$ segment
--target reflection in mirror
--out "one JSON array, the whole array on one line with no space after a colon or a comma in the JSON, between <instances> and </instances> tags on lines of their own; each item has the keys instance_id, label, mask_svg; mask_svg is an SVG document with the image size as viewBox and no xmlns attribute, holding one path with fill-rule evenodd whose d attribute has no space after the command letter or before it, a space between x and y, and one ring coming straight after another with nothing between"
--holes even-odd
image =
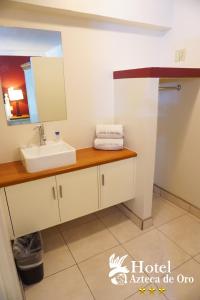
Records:
<instances>
[{"instance_id":1,"label":"reflection in mirror","mask_svg":"<svg viewBox=\"0 0 200 300\"><path fill-rule=\"evenodd\" d=\"M7 121L9 125L32 123L62 120L66 119L66 109L65 88L61 41L61 36L59 32L29 29L0 27L0 38L1 42L0 49L0 87L3 97L2 101L5 109Z\"/></svg>"}]
</instances>

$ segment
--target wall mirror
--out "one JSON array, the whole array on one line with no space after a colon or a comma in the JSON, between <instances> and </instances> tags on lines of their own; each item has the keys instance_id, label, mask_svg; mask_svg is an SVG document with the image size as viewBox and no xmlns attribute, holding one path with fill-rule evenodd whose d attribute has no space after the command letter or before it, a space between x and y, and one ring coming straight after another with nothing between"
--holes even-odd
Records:
<instances>
[{"instance_id":1,"label":"wall mirror","mask_svg":"<svg viewBox=\"0 0 200 300\"><path fill-rule=\"evenodd\" d=\"M65 85L61 38L61 32L43 30L20 28L4 27L0 27L0 97L2 94L2 104L4 107L8 125L13 125L42 122L63 120L67 118L66 109Z\"/></svg>"}]
</instances>

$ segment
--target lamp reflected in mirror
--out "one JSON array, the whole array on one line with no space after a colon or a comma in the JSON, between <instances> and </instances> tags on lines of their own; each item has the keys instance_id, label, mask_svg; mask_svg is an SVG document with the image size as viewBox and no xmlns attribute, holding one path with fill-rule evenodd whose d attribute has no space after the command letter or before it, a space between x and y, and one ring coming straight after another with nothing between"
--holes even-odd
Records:
<instances>
[{"instance_id":1,"label":"lamp reflected in mirror","mask_svg":"<svg viewBox=\"0 0 200 300\"><path fill-rule=\"evenodd\" d=\"M16 115L17 117L22 116L22 114L20 110L19 101L22 101L24 99L22 90L20 89L16 90L15 91L13 87L9 87L11 88L8 88L8 96L10 101L15 101L16 103Z\"/></svg>"}]
</instances>

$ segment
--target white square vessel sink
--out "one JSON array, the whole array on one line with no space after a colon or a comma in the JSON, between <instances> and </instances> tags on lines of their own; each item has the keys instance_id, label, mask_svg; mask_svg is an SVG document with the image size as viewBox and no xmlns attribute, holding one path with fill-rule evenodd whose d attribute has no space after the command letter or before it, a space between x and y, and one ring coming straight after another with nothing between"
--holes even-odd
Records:
<instances>
[{"instance_id":1,"label":"white square vessel sink","mask_svg":"<svg viewBox=\"0 0 200 300\"><path fill-rule=\"evenodd\" d=\"M27 147L24 148L20 148L20 152L22 161L27 171L31 173L40 171L53 168L65 166L76 163L76 149L71 146L63 141L55 142L48 141L46 145Z\"/></svg>"}]
</instances>

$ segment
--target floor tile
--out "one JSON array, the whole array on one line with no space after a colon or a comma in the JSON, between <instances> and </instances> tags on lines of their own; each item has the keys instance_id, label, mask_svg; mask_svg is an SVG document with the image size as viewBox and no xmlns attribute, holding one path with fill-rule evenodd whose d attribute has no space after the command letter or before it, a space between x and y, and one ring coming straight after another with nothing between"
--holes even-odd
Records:
<instances>
[{"instance_id":1,"label":"floor tile","mask_svg":"<svg viewBox=\"0 0 200 300\"><path fill-rule=\"evenodd\" d=\"M193 257L199 264L200 262L200 254L198 254L198 255Z\"/></svg>"},{"instance_id":2,"label":"floor tile","mask_svg":"<svg viewBox=\"0 0 200 300\"><path fill-rule=\"evenodd\" d=\"M190 204L180 198L175 196L175 195L172 194L167 192L168 191L161 190L161 197L162 197L175 205L179 207L185 209L183 210L189 211Z\"/></svg>"},{"instance_id":3,"label":"floor tile","mask_svg":"<svg viewBox=\"0 0 200 300\"><path fill-rule=\"evenodd\" d=\"M109 259L112 254L115 254L115 259L117 256L121 256L128 255L123 262L122 266L126 266L131 271L131 257L127 253L121 246L118 246L105 252L101 254L87 260L79 264L79 266L82 272L84 277L88 284L96 300L109 300L113 299L118 300L122 300L126 298L136 292L141 285L137 284L130 283L131 276L130 272L126 274L127 278L127 284L123 285L114 285L109 277L109 273L111 269L109 267ZM122 274L118 273L111 276L112 280L115 280L115 276L123 276Z\"/></svg>"},{"instance_id":4,"label":"floor tile","mask_svg":"<svg viewBox=\"0 0 200 300\"><path fill-rule=\"evenodd\" d=\"M160 193L154 192L153 195L153 199L160 198L161 197Z\"/></svg>"},{"instance_id":5,"label":"floor tile","mask_svg":"<svg viewBox=\"0 0 200 300\"><path fill-rule=\"evenodd\" d=\"M167 288L165 293L168 299L173 300L190 300L188 299L195 300L199 300L200 298L200 292L199 294L200 288L200 267L198 263L193 260L189 260L191 261L187 262L175 270L169 275L174 277L174 283L162 284L162 288L163 287ZM177 281L177 277L180 273L181 274L188 277L194 277L194 283L178 283Z\"/></svg>"},{"instance_id":6,"label":"floor tile","mask_svg":"<svg viewBox=\"0 0 200 300\"><path fill-rule=\"evenodd\" d=\"M49 228L51 229L44 230L42 233L44 252L44 275L47 276L51 275L57 272L65 269L75 264L75 262L72 256L61 235L56 228Z\"/></svg>"},{"instance_id":7,"label":"floor tile","mask_svg":"<svg viewBox=\"0 0 200 300\"><path fill-rule=\"evenodd\" d=\"M196 221L200 223L200 218L199 218L196 216L190 213L187 213L188 217L189 216Z\"/></svg>"},{"instance_id":8,"label":"floor tile","mask_svg":"<svg viewBox=\"0 0 200 300\"><path fill-rule=\"evenodd\" d=\"M106 208L102 210L100 210L97 212L96 213L97 216L99 217L103 217L114 213L120 210L118 208L117 206L112 206L107 208Z\"/></svg>"},{"instance_id":9,"label":"floor tile","mask_svg":"<svg viewBox=\"0 0 200 300\"><path fill-rule=\"evenodd\" d=\"M54 299L63 300L89 300L94 299L82 276L77 266L72 267L67 269L63 271L46 278L38 284L33 285L25 289L26 300L56 300Z\"/></svg>"},{"instance_id":10,"label":"floor tile","mask_svg":"<svg viewBox=\"0 0 200 300\"><path fill-rule=\"evenodd\" d=\"M193 217L190 217L189 215L185 215L171 222L160 227L159 229L166 234L169 238L173 240L183 249L188 253L193 256L199 253L200 251L200 222L196 221Z\"/></svg>"},{"instance_id":11,"label":"floor tile","mask_svg":"<svg viewBox=\"0 0 200 300\"><path fill-rule=\"evenodd\" d=\"M175 218L176 218L187 213L186 211L178 207L177 207L171 203L170 203L166 200L160 197L153 199L153 206L152 210L153 224L157 227L174 219Z\"/></svg>"},{"instance_id":12,"label":"floor tile","mask_svg":"<svg viewBox=\"0 0 200 300\"><path fill-rule=\"evenodd\" d=\"M94 220L97 219L95 213L94 213L92 214L91 214L75 219L64 223L58 226L60 228L64 230L67 229L77 226L81 225Z\"/></svg>"},{"instance_id":13,"label":"floor tile","mask_svg":"<svg viewBox=\"0 0 200 300\"><path fill-rule=\"evenodd\" d=\"M112 214L107 214L99 217L102 221L109 229L116 238L122 243L131 239L139 235L140 234L142 234L142 230L141 230L127 217L119 210L115 210Z\"/></svg>"},{"instance_id":14,"label":"floor tile","mask_svg":"<svg viewBox=\"0 0 200 300\"><path fill-rule=\"evenodd\" d=\"M166 297L160 293L157 286L153 285L149 285L147 286L146 286L144 294L141 294L141 292L137 292L137 293L125 299L126 300L140 300L138 299L145 300L166 300ZM151 290L152 288L156 290L154 292Z\"/></svg>"},{"instance_id":15,"label":"floor tile","mask_svg":"<svg viewBox=\"0 0 200 300\"><path fill-rule=\"evenodd\" d=\"M190 208L189 212L193 215L196 216L200 221L200 209L196 207L190 206Z\"/></svg>"},{"instance_id":16,"label":"floor tile","mask_svg":"<svg viewBox=\"0 0 200 300\"><path fill-rule=\"evenodd\" d=\"M139 237L136 238L124 244L123 245L128 252L135 258L135 260L143 260L145 265L154 264L156 263L160 265L165 264L170 260L171 264L171 269L173 269L189 259L190 259L190 256L186 254L183 250L178 247L171 241L167 238L160 232L156 229L148 232ZM160 273L158 274L154 273L153 275L157 276L161 276L164 274Z\"/></svg>"},{"instance_id":17,"label":"floor tile","mask_svg":"<svg viewBox=\"0 0 200 300\"><path fill-rule=\"evenodd\" d=\"M64 238L68 245L76 261L79 262L84 260L92 256L102 252L117 245L119 243L108 230L102 223L102 222L98 220L92 221L75 227L62 229L62 233Z\"/></svg>"}]
</instances>

